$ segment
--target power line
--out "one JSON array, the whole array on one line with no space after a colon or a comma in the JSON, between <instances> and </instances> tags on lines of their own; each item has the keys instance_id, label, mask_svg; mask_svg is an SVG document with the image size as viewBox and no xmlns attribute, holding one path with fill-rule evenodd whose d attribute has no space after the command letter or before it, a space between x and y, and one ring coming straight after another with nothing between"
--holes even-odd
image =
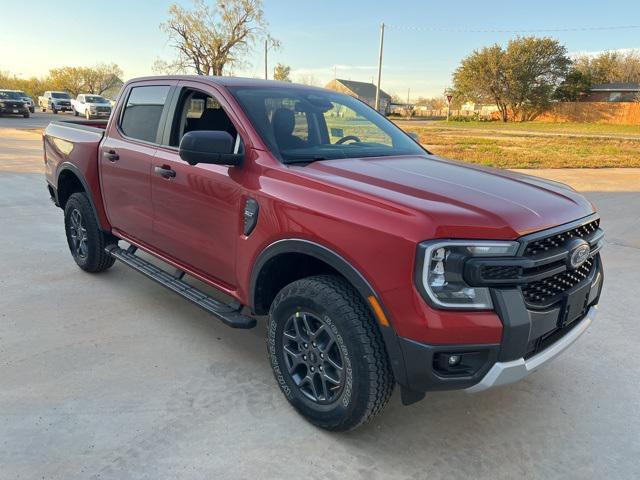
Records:
<instances>
[{"instance_id":1,"label":"power line","mask_svg":"<svg viewBox=\"0 0 640 480\"><path fill-rule=\"evenodd\" d=\"M384 24L386 28L397 30L423 31L432 32L472 33L532 33L555 32L587 31L610 30L640 29L640 25L603 26L567 27L528 29L524 28L520 29L510 29L494 28L490 29L460 28L436 27L425 27L417 26Z\"/></svg>"}]
</instances>

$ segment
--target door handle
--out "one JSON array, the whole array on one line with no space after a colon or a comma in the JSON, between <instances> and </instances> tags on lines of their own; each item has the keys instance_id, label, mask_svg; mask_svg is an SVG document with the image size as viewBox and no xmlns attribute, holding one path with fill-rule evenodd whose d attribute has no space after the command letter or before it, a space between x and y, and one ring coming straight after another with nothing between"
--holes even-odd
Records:
<instances>
[{"instance_id":1,"label":"door handle","mask_svg":"<svg viewBox=\"0 0 640 480\"><path fill-rule=\"evenodd\" d=\"M155 174L163 177L169 179L169 178L173 178L176 176L176 172L174 170L167 166L155 166L154 168L154 172Z\"/></svg>"},{"instance_id":2,"label":"door handle","mask_svg":"<svg viewBox=\"0 0 640 480\"><path fill-rule=\"evenodd\" d=\"M105 153L105 157L111 162L115 162L119 160L119 155L113 150L109 150L109 151Z\"/></svg>"}]
</instances>

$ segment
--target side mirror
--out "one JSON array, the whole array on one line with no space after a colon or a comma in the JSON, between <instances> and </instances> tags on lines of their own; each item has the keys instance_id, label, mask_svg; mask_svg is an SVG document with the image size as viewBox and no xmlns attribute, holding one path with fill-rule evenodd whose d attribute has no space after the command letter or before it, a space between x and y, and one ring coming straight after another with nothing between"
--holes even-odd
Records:
<instances>
[{"instance_id":1,"label":"side mirror","mask_svg":"<svg viewBox=\"0 0 640 480\"><path fill-rule=\"evenodd\" d=\"M233 154L235 140L227 131L220 131L204 130L202 131L192 131L185 134L180 141L179 150L179 157L191 165L195 165L199 163L212 164L229 165L233 166L241 164L244 156L243 154Z\"/></svg>"}]
</instances>

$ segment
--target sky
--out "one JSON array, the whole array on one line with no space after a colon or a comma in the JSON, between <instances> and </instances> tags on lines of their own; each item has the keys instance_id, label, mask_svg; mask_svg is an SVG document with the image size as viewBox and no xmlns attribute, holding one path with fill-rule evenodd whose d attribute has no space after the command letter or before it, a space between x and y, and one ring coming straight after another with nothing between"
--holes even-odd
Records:
<instances>
[{"instance_id":1,"label":"sky","mask_svg":"<svg viewBox=\"0 0 640 480\"><path fill-rule=\"evenodd\" d=\"M271 35L281 41L283 48L269 54L270 72L277 61L290 66L293 80L312 75L318 85L324 85L334 77L371 82L377 75L380 22L387 24L382 77L382 90L402 97L439 96L451 84L451 75L461 60L475 49L495 43L504 44L517 33L467 30L522 30L640 25L640 0L581 1L553 0L520 1L488 0L431 1L427 0L383 2L352 0L264 0L264 11ZM0 15L3 19L0 35L0 70L23 76L44 76L50 68L66 65L79 66L116 62L123 70L126 79L151 73L155 59L170 59L174 51L159 26L166 18L171 0L56 0L39 0L25 1L0 0ZM640 29L620 29L536 33L557 38L573 53L623 49L640 49ZM261 50L256 48L247 59L249 66L234 73L242 76L263 77L264 65ZM176 2L189 7L190 0Z\"/></svg>"}]
</instances>

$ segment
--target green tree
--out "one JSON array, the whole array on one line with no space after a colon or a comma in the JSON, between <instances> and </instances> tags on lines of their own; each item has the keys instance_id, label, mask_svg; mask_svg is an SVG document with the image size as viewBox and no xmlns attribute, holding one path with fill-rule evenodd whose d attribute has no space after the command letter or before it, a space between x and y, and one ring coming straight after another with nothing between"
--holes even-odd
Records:
<instances>
[{"instance_id":1,"label":"green tree","mask_svg":"<svg viewBox=\"0 0 640 480\"><path fill-rule=\"evenodd\" d=\"M291 68L286 65L278 63L274 69L274 80L278 80L287 82L291 82L290 76Z\"/></svg>"},{"instance_id":2,"label":"green tree","mask_svg":"<svg viewBox=\"0 0 640 480\"><path fill-rule=\"evenodd\" d=\"M81 93L85 93L102 94L108 91L112 91L120 88L123 83L122 79L123 71L115 64L98 64L97 66L91 67L71 67L69 66L51 69L46 83L48 83L51 90L63 90L69 92L72 96L76 96Z\"/></svg>"},{"instance_id":3,"label":"green tree","mask_svg":"<svg viewBox=\"0 0 640 480\"><path fill-rule=\"evenodd\" d=\"M625 82L640 82L640 51L634 50L628 52L614 51L606 51L594 56L592 55L580 55L573 60L572 71L578 72L588 79L594 84L602 83Z\"/></svg>"},{"instance_id":4,"label":"green tree","mask_svg":"<svg viewBox=\"0 0 640 480\"><path fill-rule=\"evenodd\" d=\"M573 102L579 100L581 94L588 91L592 84L592 80L590 75L572 67L565 78L558 87L554 94L554 98L561 101L568 101Z\"/></svg>"},{"instance_id":5,"label":"green tree","mask_svg":"<svg viewBox=\"0 0 640 480\"><path fill-rule=\"evenodd\" d=\"M558 86L566 76L571 60L568 58L566 48L552 38L519 37L511 40L505 49L497 44L474 52L463 60L453 75L454 90L457 98L478 103L492 103L496 105L503 121L507 121L510 115L513 119L528 120L533 118L548 107Z\"/></svg>"},{"instance_id":6,"label":"green tree","mask_svg":"<svg viewBox=\"0 0 640 480\"><path fill-rule=\"evenodd\" d=\"M76 96L84 91L85 85L84 73L82 67L63 67L51 69L49 72L48 82L51 90L63 90L74 96Z\"/></svg>"},{"instance_id":7,"label":"green tree","mask_svg":"<svg viewBox=\"0 0 640 480\"><path fill-rule=\"evenodd\" d=\"M222 75L224 67L233 67L244 63L243 59L258 38L266 36L266 25L261 0L217 0L214 6L207 5L204 0L195 0L193 9L189 10L177 4L171 5L169 9L169 19L160 26L168 35L178 53L177 57L173 62L156 61L153 68L159 71L170 71L193 70L200 75Z\"/></svg>"}]
</instances>

